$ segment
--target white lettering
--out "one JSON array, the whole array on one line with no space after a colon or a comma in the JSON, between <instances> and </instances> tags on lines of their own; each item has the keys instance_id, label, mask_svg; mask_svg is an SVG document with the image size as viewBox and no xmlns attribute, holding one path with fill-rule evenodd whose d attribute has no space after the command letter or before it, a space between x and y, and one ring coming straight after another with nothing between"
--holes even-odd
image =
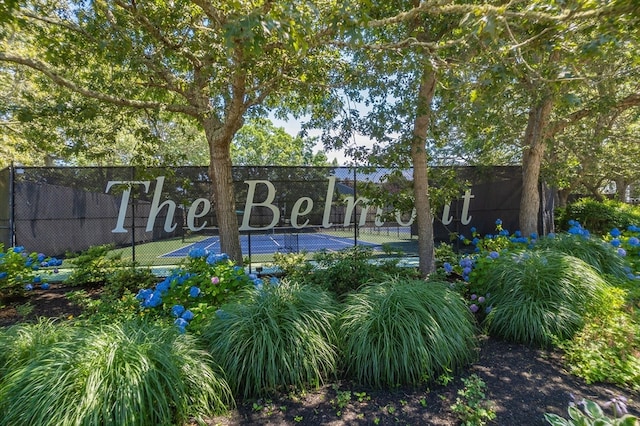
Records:
<instances>
[{"instance_id":1,"label":"white lettering","mask_svg":"<svg viewBox=\"0 0 640 426\"><path fill-rule=\"evenodd\" d=\"M108 181L105 191L105 193L108 193L112 186L119 185L127 185L127 189L123 190L116 226L111 232L114 233L127 233L128 231L124 227L124 222L126 217L126 213L128 206L132 185L143 185L145 188L145 193L149 191L150 181Z\"/></svg>"},{"instance_id":2,"label":"white lettering","mask_svg":"<svg viewBox=\"0 0 640 426\"><path fill-rule=\"evenodd\" d=\"M291 223L294 228L299 229L304 227L308 225L309 221L308 219L301 225L298 224L298 216L303 216L311 212L313 206L313 202L311 198L307 197L300 197L295 203L292 209L291 216ZM303 203L306 203L306 207L302 212L300 209Z\"/></svg>"},{"instance_id":3,"label":"white lettering","mask_svg":"<svg viewBox=\"0 0 640 426\"><path fill-rule=\"evenodd\" d=\"M468 216L470 204L470 200L475 197L475 196L471 194L471 190L466 190L463 199L464 199L462 213L461 222L463 225L467 225L471 222L472 218L472 216Z\"/></svg>"},{"instance_id":4,"label":"white lettering","mask_svg":"<svg viewBox=\"0 0 640 426\"><path fill-rule=\"evenodd\" d=\"M450 211L451 203L447 203L444 207L442 215L442 224L446 226L447 225L451 224L453 220L453 216L450 216Z\"/></svg>"},{"instance_id":5,"label":"white lettering","mask_svg":"<svg viewBox=\"0 0 640 426\"><path fill-rule=\"evenodd\" d=\"M196 232L202 229L206 226L207 222L206 221L200 226L196 228L195 225L195 218L205 217L209 212L211 207L210 200L203 198L197 198L192 204L188 211L187 220L187 226L190 231ZM198 214L197 212L199 204L203 204L202 211Z\"/></svg>"},{"instance_id":6,"label":"white lettering","mask_svg":"<svg viewBox=\"0 0 640 426\"><path fill-rule=\"evenodd\" d=\"M333 225L329 220L330 218L331 208L333 201L333 195L335 187L335 180L336 180L335 176L331 176L328 183L326 196L325 203L322 226L325 228L329 228Z\"/></svg>"},{"instance_id":7,"label":"white lettering","mask_svg":"<svg viewBox=\"0 0 640 426\"><path fill-rule=\"evenodd\" d=\"M416 210L417 209L413 208L410 219L406 223L402 221L402 213L398 211L399 212L396 212L395 216L397 223L401 226L411 226L415 219L416 215Z\"/></svg>"},{"instance_id":8,"label":"white lettering","mask_svg":"<svg viewBox=\"0 0 640 426\"><path fill-rule=\"evenodd\" d=\"M265 180L248 180L244 182L249 186L244 212L242 224L239 231L247 231L261 229L269 229L274 227L280 218L280 210L274 205L272 203L275 198L276 193L274 185L270 182ZM251 209L255 206L263 206L269 208L273 213L273 218L270 224L265 227L261 228L252 227L248 224L251 216ZM268 193L266 199L262 202L254 204L253 199L255 195L255 188L258 183L266 185L268 189Z\"/></svg>"},{"instance_id":9,"label":"white lettering","mask_svg":"<svg viewBox=\"0 0 640 426\"><path fill-rule=\"evenodd\" d=\"M351 225L351 218L358 203L362 202L363 205L361 209L360 218L358 226L364 226L366 223L366 217L368 209L367 203L368 199L360 197L354 201L354 196L344 197L347 204L345 212L344 225L345 227Z\"/></svg>"},{"instance_id":10,"label":"white lettering","mask_svg":"<svg viewBox=\"0 0 640 426\"><path fill-rule=\"evenodd\" d=\"M164 206L167 206L167 214L165 219L164 228L163 228L165 232L173 232L178 224L173 223L176 207L176 203L170 200L166 200L160 203L160 199L165 177L163 176L156 177L156 184L152 203L146 228L146 232L152 231L157 215Z\"/></svg>"}]
</instances>

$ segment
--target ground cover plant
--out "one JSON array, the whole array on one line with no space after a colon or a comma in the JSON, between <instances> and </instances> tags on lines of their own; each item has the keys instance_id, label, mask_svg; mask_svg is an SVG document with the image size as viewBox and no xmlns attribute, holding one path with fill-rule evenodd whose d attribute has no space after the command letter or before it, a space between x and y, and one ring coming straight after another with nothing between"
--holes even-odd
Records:
<instances>
[{"instance_id":1,"label":"ground cover plant","mask_svg":"<svg viewBox=\"0 0 640 426\"><path fill-rule=\"evenodd\" d=\"M498 220L496 235L466 237L471 249L461 256L442 248L441 272L427 282L371 267L377 273L356 286L351 275L325 274L326 268L304 270L304 276L317 274L313 280L254 276L239 268L219 253L195 252L169 278L143 284L135 294L125 283L113 285L122 291L72 319L19 324L0 331L0 424L357 424L531 424L544 424L565 416L570 392L591 399L596 392L604 408L612 400L636 416L634 396L640 387L637 295L636 228L630 227L599 239L575 221L569 232L554 236L524 236L504 230ZM32 276L22 283L24 292L45 297L56 293L34 282ZM137 279L134 275L122 274L115 281ZM230 416L216 415L231 409L238 404ZM365 255L356 262L372 265ZM562 383L562 393L552 390Z\"/></svg>"}]
</instances>

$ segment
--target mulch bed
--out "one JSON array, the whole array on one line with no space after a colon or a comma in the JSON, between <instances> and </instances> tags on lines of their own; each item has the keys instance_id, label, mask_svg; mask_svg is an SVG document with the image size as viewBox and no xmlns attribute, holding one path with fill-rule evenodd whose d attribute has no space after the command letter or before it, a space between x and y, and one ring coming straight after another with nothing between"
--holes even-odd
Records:
<instances>
[{"instance_id":1,"label":"mulch bed","mask_svg":"<svg viewBox=\"0 0 640 426\"><path fill-rule=\"evenodd\" d=\"M638 394L607 384L587 385L580 379L567 373L563 366L562 353L531 348L490 338L482 338L477 361L466 370L455 376L447 386L435 384L419 388L400 388L389 390L376 390L363 388L348 382L328 383L316 391L296 392L274 396L270 399L239 401L238 407L227 415L207 420L209 425L329 425L334 426L357 425L428 425L447 426L460 424L451 409L463 385L461 378L475 373L486 383L486 399L492 402L497 418L488 424L510 426L547 424L543 417L546 411L567 417L567 407L572 398L578 401L585 397L601 404L621 394L629 399L629 412L640 417ZM35 321L40 317L71 318L81 314L81 308L69 301L66 293L78 289L53 284L49 290L34 290L25 297L4 302L0 309L0 326L7 326L26 321ZM85 289L90 297L99 297L100 287Z\"/></svg>"}]
</instances>

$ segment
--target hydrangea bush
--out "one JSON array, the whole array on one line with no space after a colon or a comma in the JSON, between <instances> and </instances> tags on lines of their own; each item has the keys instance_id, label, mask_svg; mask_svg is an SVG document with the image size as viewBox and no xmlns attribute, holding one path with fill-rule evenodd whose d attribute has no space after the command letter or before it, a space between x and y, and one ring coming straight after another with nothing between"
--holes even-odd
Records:
<instances>
[{"instance_id":1,"label":"hydrangea bush","mask_svg":"<svg viewBox=\"0 0 640 426\"><path fill-rule=\"evenodd\" d=\"M9 248L5 251L4 246L0 243L0 299L23 295L25 291L29 291L35 288L40 288L45 289L49 288L48 282L42 278L42 274L39 271L43 268L56 268L62 264L62 260L57 259L53 257L49 257L42 253L27 253L24 247L18 246Z\"/></svg>"},{"instance_id":2,"label":"hydrangea bush","mask_svg":"<svg viewBox=\"0 0 640 426\"><path fill-rule=\"evenodd\" d=\"M228 255L211 253L204 249L194 249L189 254L185 264L152 288L141 289L136 296L144 313L154 316L163 317L171 317L175 325L181 332L185 332L188 327L194 331L198 330L205 319L212 316L219 307L225 303L241 289L253 285L259 288L263 284L262 279L253 274L247 274L244 269L231 261Z\"/></svg>"}]
</instances>

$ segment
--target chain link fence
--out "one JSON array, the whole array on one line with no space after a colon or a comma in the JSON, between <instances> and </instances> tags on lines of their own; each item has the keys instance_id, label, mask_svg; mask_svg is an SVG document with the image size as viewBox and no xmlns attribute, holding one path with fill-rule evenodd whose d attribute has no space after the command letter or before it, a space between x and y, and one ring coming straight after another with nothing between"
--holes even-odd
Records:
<instances>
[{"instance_id":1,"label":"chain link fence","mask_svg":"<svg viewBox=\"0 0 640 426\"><path fill-rule=\"evenodd\" d=\"M219 233L207 167L150 168L110 167L63 168L10 167L0 171L0 240L6 247L21 245L24 249L62 258L98 245L109 245L126 260L132 260L142 265L177 265L193 248L219 252ZM249 264L270 262L274 253L312 253L324 250L339 250L359 245L370 247L376 253L401 253L405 256L416 256L417 239L411 211L394 214L392 205L376 206L370 201L368 189L375 188L390 193L411 189L412 170L404 171L389 184L389 170L336 167L233 167L237 213L243 253ZM473 226L482 234L495 232L495 220L500 218L505 229L516 230L520 198L521 171L519 167L462 167L454 169L457 181L471 183L459 197L434 210L434 233L436 241L459 241L455 236L470 235ZM543 224L552 221L553 200L544 192Z\"/></svg>"}]
</instances>

